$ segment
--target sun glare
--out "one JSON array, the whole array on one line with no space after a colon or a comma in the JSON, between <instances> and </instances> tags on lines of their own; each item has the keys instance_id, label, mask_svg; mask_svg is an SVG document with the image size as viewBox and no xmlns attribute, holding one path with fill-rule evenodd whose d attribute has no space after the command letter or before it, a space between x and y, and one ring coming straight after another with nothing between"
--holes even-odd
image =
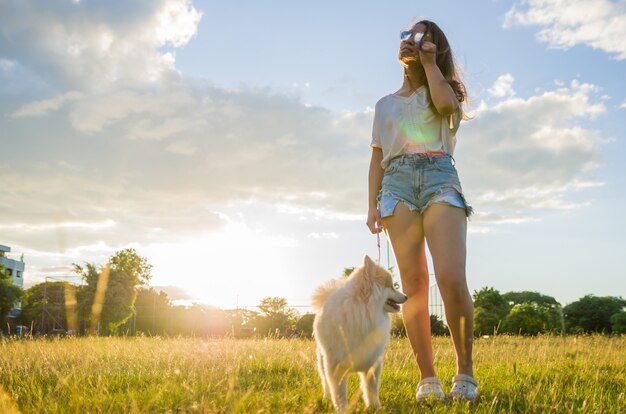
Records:
<instances>
[{"instance_id":1,"label":"sun glare","mask_svg":"<svg viewBox=\"0 0 626 414\"><path fill-rule=\"evenodd\" d=\"M178 243L153 245L146 250L149 261L153 264L153 279L151 284L157 286L175 286L183 289L190 294L188 298L171 297L172 300L184 299L225 308L255 306L262 297L279 295L277 288L289 278L288 266L285 265L285 259L289 256L288 252L296 245L294 240L257 232L240 223L229 223L223 229Z\"/></svg>"}]
</instances>

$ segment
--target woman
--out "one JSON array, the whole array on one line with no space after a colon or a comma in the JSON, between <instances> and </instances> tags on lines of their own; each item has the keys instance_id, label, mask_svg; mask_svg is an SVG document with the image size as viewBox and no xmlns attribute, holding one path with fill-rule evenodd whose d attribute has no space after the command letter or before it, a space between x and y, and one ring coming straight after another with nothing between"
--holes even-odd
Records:
<instances>
[{"instance_id":1,"label":"woman","mask_svg":"<svg viewBox=\"0 0 626 414\"><path fill-rule=\"evenodd\" d=\"M431 398L442 399L446 397L434 369L428 305L429 279L425 250L426 241L433 260L434 268L457 358L457 371L449 396L455 399L475 400L478 394L472 366L473 304L467 285L465 272L467 219L473 211L464 198L452 157L456 140L455 135L463 115L461 104L467 101L465 88L457 75L448 41L440 28L432 21L422 20L402 33L398 58L404 69L404 80L401 88L393 94L385 96L376 104L373 129L371 162L369 172L369 206L367 224L372 233L378 233L384 228L391 242L399 269L403 290L409 299L403 306L403 321L422 376L415 396L419 401Z\"/></svg>"}]
</instances>

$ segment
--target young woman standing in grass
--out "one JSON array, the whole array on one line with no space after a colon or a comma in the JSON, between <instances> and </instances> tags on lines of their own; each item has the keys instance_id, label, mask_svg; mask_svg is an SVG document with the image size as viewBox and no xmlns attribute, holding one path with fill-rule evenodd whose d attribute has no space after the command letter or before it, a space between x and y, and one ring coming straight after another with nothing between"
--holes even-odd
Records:
<instances>
[{"instance_id":1,"label":"young woman standing in grass","mask_svg":"<svg viewBox=\"0 0 626 414\"><path fill-rule=\"evenodd\" d=\"M473 304L466 282L466 243L467 219L473 211L465 201L452 156L456 141L455 136L463 115L461 104L467 101L466 89L457 74L449 44L443 31L433 21L421 20L402 33L398 57L404 68L404 79L401 89L380 99L376 105L371 146L372 154L369 172L369 206L367 224L373 234L385 229L391 242L399 269L403 290L409 299L403 306L403 321L422 376L415 395L419 401L430 398L443 399L445 395L434 368L428 304L429 276L425 252L426 241L432 257L438 286L441 293L457 359L457 371L449 396L455 399L474 400L478 394L472 366Z\"/></svg>"}]
</instances>

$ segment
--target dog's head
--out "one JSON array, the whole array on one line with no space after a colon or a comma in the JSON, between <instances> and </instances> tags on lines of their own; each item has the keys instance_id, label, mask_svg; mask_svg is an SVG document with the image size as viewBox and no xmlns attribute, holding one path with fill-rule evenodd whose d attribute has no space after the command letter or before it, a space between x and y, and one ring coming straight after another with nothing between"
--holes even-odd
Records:
<instances>
[{"instance_id":1,"label":"dog's head","mask_svg":"<svg viewBox=\"0 0 626 414\"><path fill-rule=\"evenodd\" d=\"M363 266L355 271L355 276L360 278L360 293L364 301L369 302L373 301L378 302L383 306L384 311L394 313L400 311L400 304L404 303L408 298L402 293L395 289L391 273L373 261L367 254L364 258Z\"/></svg>"}]
</instances>

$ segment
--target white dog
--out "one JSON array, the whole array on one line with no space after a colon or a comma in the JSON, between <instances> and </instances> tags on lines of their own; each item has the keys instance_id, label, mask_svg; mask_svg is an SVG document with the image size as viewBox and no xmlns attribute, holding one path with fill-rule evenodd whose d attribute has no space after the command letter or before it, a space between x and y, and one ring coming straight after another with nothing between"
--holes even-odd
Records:
<instances>
[{"instance_id":1,"label":"white dog","mask_svg":"<svg viewBox=\"0 0 626 414\"><path fill-rule=\"evenodd\" d=\"M358 268L347 278L331 281L317 289L312 298L313 307L317 310L313 327L317 346L318 370L323 385L325 398L331 397L336 409L341 410L347 407L347 375L352 372L359 372L361 387L366 406L380 407L379 394L379 385L384 350L390 338L391 322L388 312L398 312L401 304L408 298L394 288L391 274L386 270L375 263L369 256L365 256L363 266Z\"/></svg>"}]
</instances>

